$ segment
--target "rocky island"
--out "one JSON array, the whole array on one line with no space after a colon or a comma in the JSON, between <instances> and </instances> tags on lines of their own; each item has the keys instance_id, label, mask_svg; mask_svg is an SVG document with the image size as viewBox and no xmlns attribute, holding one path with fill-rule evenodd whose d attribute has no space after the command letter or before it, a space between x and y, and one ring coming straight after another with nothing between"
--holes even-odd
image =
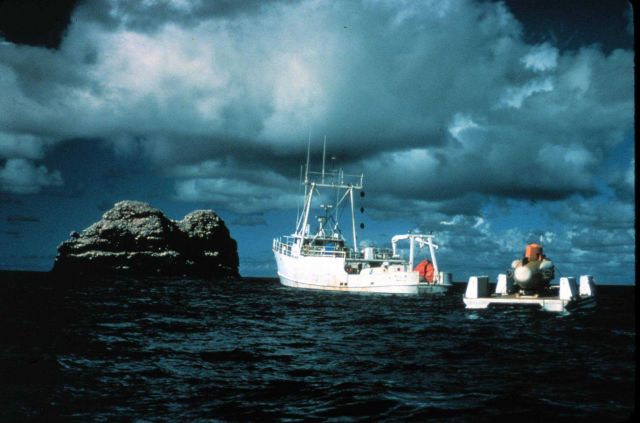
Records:
<instances>
[{"instance_id":1,"label":"rocky island","mask_svg":"<svg viewBox=\"0 0 640 423\"><path fill-rule=\"evenodd\" d=\"M146 203L137 201L121 201L103 215L102 219L80 232L72 232L69 239L59 245L53 269L54 273L92 274L179 275L220 278L239 278L238 267L239 263L236 241L232 238L223 220L211 210L200 210L190 213L179 221L169 219L159 210Z\"/></svg>"}]
</instances>

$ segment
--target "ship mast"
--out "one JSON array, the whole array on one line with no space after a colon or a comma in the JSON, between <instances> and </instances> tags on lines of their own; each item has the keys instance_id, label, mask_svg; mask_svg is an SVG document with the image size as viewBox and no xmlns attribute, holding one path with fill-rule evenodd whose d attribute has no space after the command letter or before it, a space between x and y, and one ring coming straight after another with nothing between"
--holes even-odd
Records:
<instances>
[{"instance_id":1,"label":"ship mast","mask_svg":"<svg viewBox=\"0 0 640 423\"><path fill-rule=\"evenodd\" d=\"M352 225L353 247L355 253L359 252L358 251L358 248L356 234L355 222L354 201L353 191L353 187L351 187L350 189L349 187L349 192L351 208L351 221Z\"/></svg>"},{"instance_id":2,"label":"ship mast","mask_svg":"<svg viewBox=\"0 0 640 423\"><path fill-rule=\"evenodd\" d=\"M334 189L338 192L342 191L345 195L337 195L336 200L335 209L336 223L333 229L335 231L338 227L338 215L337 210L341 203L348 197L350 202L351 220L353 243L353 250L358 253L356 228L355 223L355 209L353 189L362 189L363 175L345 175L341 168L338 170L332 169L327 173L326 166L326 135L325 137L323 147L322 167L320 172L314 172L310 170L310 137L308 143L306 163L304 173L305 196L302 214L299 216L294 235L299 238L304 238L309 235L307 228L309 223L309 217L312 205L312 201L314 194L319 192L318 190L323 188ZM326 177L331 175L331 179Z\"/></svg>"}]
</instances>

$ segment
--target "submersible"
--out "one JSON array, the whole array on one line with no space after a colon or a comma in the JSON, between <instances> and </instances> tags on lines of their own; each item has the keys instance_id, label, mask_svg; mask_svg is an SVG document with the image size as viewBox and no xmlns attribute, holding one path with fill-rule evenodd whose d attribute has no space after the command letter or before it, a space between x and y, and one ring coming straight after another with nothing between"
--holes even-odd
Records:
<instances>
[{"instance_id":1,"label":"submersible","mask_svg":"<svg viewBox=\"0 0 640 423\"><path fill-rule=\"evenodd\" d=\"M523 258L512 262L511 268L506 274L512 277L515 285L524 293L534 293L542 291L549 288L550 284L554 277L555 269L553 262L544 255L542 245L533 243L526 246Z\"/></svg>"}]
</instances>

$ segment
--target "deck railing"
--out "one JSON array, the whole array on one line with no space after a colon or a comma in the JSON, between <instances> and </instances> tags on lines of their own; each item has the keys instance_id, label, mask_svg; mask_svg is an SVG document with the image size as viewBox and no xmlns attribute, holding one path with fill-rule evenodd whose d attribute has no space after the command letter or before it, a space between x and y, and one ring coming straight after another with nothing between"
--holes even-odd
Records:
<instances>
[{"instance_id":1,"label":"deck railing","mask_svg":"<svg viewBox=\"0 0 640 423\"><path fill-rule=\"evenodd\" d=\"M335 249L335 245L329 244L322 246L317 246L306 244L302 247L301 255L305 256L322 257L343 257L349 260L365 260L365 255L363 251L357 252L350 248L341 248ZM282 236L273 240L272 250L288 256L293 256L294 246L298 238L291 236ZM396 261L402 258L398 256L394 257L391 249L385 248L374 248L372 256L367 258L369 260L381 261L382 260Z\"/></svg>"},{"instance_id":2,"label":"deck railing","mask_svg":"<svg viewBox=\"0 0 640 423\"><path fill-rule=\"evenodd\" d=\"M305 256L322 257L346 257L351 252L344 249L334 249L334 245L314 246L306 244L302 247L301 255ZM275 238L273 241L273 251L289 256L292 256L293 248L297 238L289 236L284 236L279 238Z\"/></svg>"}]
</instances>

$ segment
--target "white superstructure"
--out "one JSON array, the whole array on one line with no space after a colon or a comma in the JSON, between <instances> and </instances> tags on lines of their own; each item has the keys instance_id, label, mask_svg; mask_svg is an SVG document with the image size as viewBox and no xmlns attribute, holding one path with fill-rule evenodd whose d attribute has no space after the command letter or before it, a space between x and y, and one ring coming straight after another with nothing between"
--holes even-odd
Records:
<instances>
[{"instance_id":1,"label":"white superstructure","mask_svg":"<svg viewBox=\"0 0 640 423\"><path fill-rule=\"evenodd\" d=\"M309 172L309 153L304 173L304 204L293 235L273 239L273 247L278 275L282 284L289 287L344 291L413 294L431 292L444 292L452 286L450 274L439 272L435 255L436 246L433 242L433 235L412 233L393 236L391 249L368 247L358 250L355 217L354 191L361 191L363 187L363 175L347 175L341 170L325 171L324 151L322 172ZM348 206L350 210L351 238L354 247L348 247L339 226L340 214ZM311 210L315 209L314 200L323 199L333 199L332 204L320 204L319 208L323 210L323 215L317 217L317 226L312 233L310 218ZM415 246L429 248L429 260L423 261L414 269ZM403 240L409 241L409 260L401 258L397 250L397 243ZM424 266L423 270L419 271L420 266Z\"/></svg>"}]
</instances>

